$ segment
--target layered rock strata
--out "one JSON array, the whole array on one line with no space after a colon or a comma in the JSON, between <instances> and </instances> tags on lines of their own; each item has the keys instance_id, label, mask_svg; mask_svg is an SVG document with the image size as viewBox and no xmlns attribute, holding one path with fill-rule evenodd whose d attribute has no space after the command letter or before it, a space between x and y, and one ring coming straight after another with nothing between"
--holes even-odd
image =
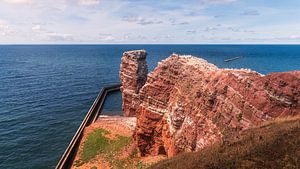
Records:
<instances>
[{"instance_id":1,"label":"layered rock strata","mask_svg":"<svg viewBox=\"0 0 300 169\"><path fill-rule=\"evenodd\" d=\"M122 85L121 89L122 93L123 103L122 102L122 107L124 114L124 116L135 116L136 112L137 109L140 103L140 100L138 95L139 93L140 88L145 84L147 77L148 70L146 60L147 53L143 50L135 50L137 51L132 51L124 52L121 60L120 71L120 78Z\"/></svg>"},{"instance_id":2,"label":"layered rock strata","mask_svg":"<svg viewBox=\"0 0 300 169\"><path fill-rule=\"evenodd\" d=\"M207 146L220 141L230 139L234 139L238 137L240 132L269 119L291 115L295 115L300 114L300 71L278 73L274 73L264 76L254 71L243 69L220 69L214 65L202 59L189 56L180 56L173 54L173 55L159 63L153 72L148 75L146 83L139 91L136 98L139 105L126 105L131 106L136 110L137 122L135 133L136 143L142 155L152 155L165 154L169 156L173 156L181 152L197 151ZM127 100L126 95L123 99Z\"/></svg>"}]
</instances>

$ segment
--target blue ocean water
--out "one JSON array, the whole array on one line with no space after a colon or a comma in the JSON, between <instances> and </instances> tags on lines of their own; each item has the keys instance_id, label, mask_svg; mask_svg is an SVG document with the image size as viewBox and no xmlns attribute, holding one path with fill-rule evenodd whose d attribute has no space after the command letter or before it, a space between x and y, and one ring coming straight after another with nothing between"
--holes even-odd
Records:
<instances>
[{"instance_id":1,"label":"blue ocean water","mask_svg":"<svg viewBox=\"0 0 300 169\"><path fill-rule=\"evenodd\" d=\"M174 52L180 54L189 54L204 58L220 67L241 68L249 68L264 74L272 72L296 70L300 70L300 45L295 45L2 45L0 49L0 168L10 169L23 168L54 168L56 164L98 93L103 85L119 82L119 68L121 56L124 51L136 49L146 49L149 55L147 59L150 71L156 66L157 62L167 57ZM120 94L115 93L105 102L104 114L119 114L121 105ZM226 63L222 60L242 55L241 59Z\"/></svg>"}]
</instances>

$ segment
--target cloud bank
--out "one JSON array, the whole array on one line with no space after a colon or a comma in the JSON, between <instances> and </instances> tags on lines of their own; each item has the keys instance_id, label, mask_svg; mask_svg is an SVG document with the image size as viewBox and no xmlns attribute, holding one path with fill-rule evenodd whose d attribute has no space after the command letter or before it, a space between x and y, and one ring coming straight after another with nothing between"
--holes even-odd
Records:
<instances>
[{"instance_id":1,"label":"cloud bank","mask_svg":"<svg viewBox=\"0 0 300 169\"><path fill-rule=\"evenodd\" d=\"M175 2L170 0L161 1L151 0L146 1L128 0L59 0L55 1L45 0L0 0L0 44L28 43L90 43L94 44L109 43L203 43L300 43L300 24L299 20L300 12L294 6L300 6L300 2L296 0L292 0L287 3L277 3L256 1L226 0L184 0Z\"/></svg>"}]
</instances>

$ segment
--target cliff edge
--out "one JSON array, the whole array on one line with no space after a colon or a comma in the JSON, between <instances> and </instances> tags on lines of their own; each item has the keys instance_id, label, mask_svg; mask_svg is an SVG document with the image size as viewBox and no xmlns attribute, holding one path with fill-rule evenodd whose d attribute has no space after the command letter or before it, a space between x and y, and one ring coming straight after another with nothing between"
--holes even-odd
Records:
<instances>
[{"instance_id":1,"label":"cliff edge","mask_svg":"<svg viewBox=\"0 0 300 169\"><path fill-rule=\"evenodd\" d=\"M190 56L181 56L174 54L159 63L157 67L148 76L145 72L145 62L139 67L139 62L133 61L135 65L132 65L132 57L125 52L122 58L120 74L122 83L123 108L125 116L134 115L137 117L137 123L135 131L134 138L142 156L165 154L168 156L173 156L181 152L186 152L197 151L217 142L222 141L238 139L241 132L257 125L264 121L279 117L292 116L300 114L300 71L277 73L272 73L264 76L254 71L243 69L221 69L203 59ZM130 54L139 55L143 58L144 52L137 52L131 51ZM142 67L143 71L139 71Z\"/></svg>"}]
</instances>

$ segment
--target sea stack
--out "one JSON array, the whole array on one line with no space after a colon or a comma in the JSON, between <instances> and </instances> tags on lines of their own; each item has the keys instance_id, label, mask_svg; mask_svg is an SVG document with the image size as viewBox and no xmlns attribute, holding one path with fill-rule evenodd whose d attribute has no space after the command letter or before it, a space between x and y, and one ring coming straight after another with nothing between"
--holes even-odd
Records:
<instances>
[{"instance_id":1,"label":"sea stack","mask_svg":"<svg viewBox=\"0 0 300 169\"><path fill-rule=\"evenodd\" d=\"M123 101L122 105L122 109L124 114L124 116L129 117L135 116L140 103L139 94L139 92L142 87L145 83L147 79L148 68L147 65L146 60L147 54L145 50L134 50L136 51L132 51L124 52L121 60L120 71L120 78L122 85L121 89Z\"/></svg>"}]
</instances>

